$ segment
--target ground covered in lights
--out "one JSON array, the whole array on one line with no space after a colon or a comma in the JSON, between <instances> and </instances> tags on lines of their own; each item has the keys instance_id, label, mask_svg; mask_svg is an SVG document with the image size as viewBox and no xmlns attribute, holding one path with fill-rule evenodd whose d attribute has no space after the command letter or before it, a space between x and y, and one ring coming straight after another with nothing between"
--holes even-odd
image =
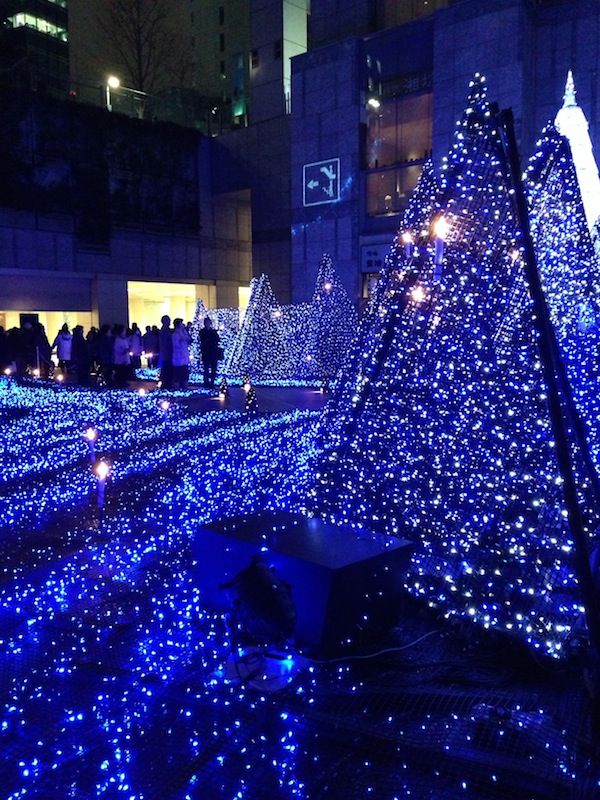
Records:
<instances>
[{"instance_id":1,"label":"ground covered in lights","mask_svg":"<svg viewBox=\"0 0 600 800\"><path fill-rule=\"evenodd\" d=\"M503 798L593 798L599 786L594 764L589 705L577 665L537 663L518 643L479 634L470 622L449 626L408 596L395 628L338 660L325 661L293 650L232 652L228 621L203 607L193 544L201 524L247 511L278 508L300 512L313 475L318 411L253 414L231 411L197 413L181 393L165 408L162 393L102 392L18 384L8 378L0 388L2 467L0 474L0 638L1 646L0 769L2 798L203 798L261 800L265 798ZM110 465L104 488L92 468L92 459ZM98 435L92 446L83 434L92 426ZM104 490L104 506L98 509L98 492Z\"/></svg>"}]
</instances>

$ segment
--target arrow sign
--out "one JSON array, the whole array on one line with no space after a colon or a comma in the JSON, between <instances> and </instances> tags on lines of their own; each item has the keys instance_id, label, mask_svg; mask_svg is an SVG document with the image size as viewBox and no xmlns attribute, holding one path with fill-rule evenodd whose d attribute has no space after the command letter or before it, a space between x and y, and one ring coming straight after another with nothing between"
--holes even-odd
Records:
<instances>
[{"instance_id":1,"label":"arrow sign","mask_svg":"<svg viewBox=\"0 0 600 800\"><path fill-rule=\"evenodd\" d=\"M335 202L340 199L340 158L335 158L303 165L303 206L309 206Z\"/></svg>"},{"instance_id":2,"label":"arrow sign","mask_svg":"<svg viewBox=\"0 0 600 800\"><path fill-rule=\"evenodd\" d=\"M331 165L326 167L321 167L320 170L331 182L337 177L337 172Z\"/></svg>"}]
</instances>

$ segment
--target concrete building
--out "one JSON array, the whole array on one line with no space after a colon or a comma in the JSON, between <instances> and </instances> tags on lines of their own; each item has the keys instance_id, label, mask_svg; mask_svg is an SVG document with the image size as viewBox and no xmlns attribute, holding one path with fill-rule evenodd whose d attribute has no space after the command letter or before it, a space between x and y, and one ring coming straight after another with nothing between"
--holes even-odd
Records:
<instances>
[{"instance_id":1,"label":"concrete building","mask_svg":"<svg viewBox=\"0 0 600 800\"><path fill-rule=\"evenodd\" d=\"M218 159L214 166L214 198L231 189L248 189L248 210L252 232L252 275L268 274L278 300L289 303L291 296L290 120L290 113L293 102L291 80L292 58L306 51L308 40L308 0L192 0L195 85L200 92L215 98L213 133L219 133Z\"/></svg>"},{"instance_id":2,"label":"concrete building","mask_svg":"<svg viewBox=\"0 0 600 800\"><path fill-rule=\"evenodd\" d=\"M12 151L13 120L4 115L4 134L0 139L0 170L12 180L20 163L29 192L1 192L0 206L0 310L6 321L25 311L88 314L82 322L146 320L140 304L155 305L154 318L177 297L189 297L177 313L183 317L199 295L209 305L242 305L251 277L266 273L280 302L309 300L322 253L328 253L349 294L359 303L367 295L398 228L403 209L428 157L439 167L466 100L469 82L477 71L486 75L491 100L513 111L524 164L543 126L554 118L562 102L567 71L572 70L592 143L597 149L600 124L598 96L600 5L596 0L428 0L313 0L309 7L306 0L190 0L191 28L180 32L194 44L194 83L228 114L228 123L203 136L197 131L126 118L97 108L93 136L74 113L58 112L57 122L41 97L33 98L30 111L17 113L19 136L28 130L27 147ZM93 162L106 178L97 197L73 193L89 172L72 153L102 152ZM177 228L174 198L194 196L194 227ZM136 207L131 197L158 197L161 185L167 209L163 226L149 204ZM70 306L62 290L49 307L43 299L72 279L79 287ZM79 125L82 142L59 135L63 123L70 132ZM65 190L65 180L71 193L67 205L47 203ZM57 156L66 141L71 142L66 164Z\"/></svg>"},{"instance_id":3,"label":"concrete building","mask_svg":"<svg viewBox=\"0 0 600 800\"><path fill-rule=\"evenodd\" d=\"M0 74L14 86L22 88L63 94L68 91L69 77L68 22L67 0L0 0Z\"/></svg>"},{"instance_id":4,"label":"concrete building","mask_svg":"<svg viewBox=\"0 0 600 800\"><path fill-rule=\"evenodd\" d=\"M289 113L291 98L291 59L307 50L309 0L191 0L194 82L195 88L202 94L215 99L215 115L226 111L234 127L246 126Z\"/></svg>"},{"instance_id":5,"label":"concrete building","mask_svg":"<svg viewBox=\"0 0 600 800\"><path fill-rule=\"evenodd\" d=\"M368 25L385 27L393 4L322 0L312 8L313 44L323 43L293 60L293 101L291 125L292 300L307 300L311 289L311 277L322 253L328 251L351 296L365 297L397 230L402 211L428 155L437 166L448 150L455 125L465 105L469 82L476 72L486 75L490 97L502 108L512 108L523 162L533 153L534 144L544 125L553 118L562 101L567 71L572 68L578 88L578 100L588 117L592 142L600 137L600 109L598 105L598 36L600 32L600 5L592 0L485 0L459 0L449 3L414 3L411 21L368 34ZM349 30L354 24L361 35L336 40L336 30Z\"/></svg>"},{"instance_id":6,"label":"concrete building","mask_svg":"<svg viewBox=\"0 0 600 800\"><path fill-rule=\"evenodd\" d=\"M0 95L3 113L0 117L0 326L19 326L22 313L33 314L54 334L63 323L85 325L136 321L139 325L156 324L164 313L192 320L197 300L201 297L207 307L243 305L250 279L251 247L246 193L226 190L213 199L211 188L212 140L193 130L164 123L149 123L83 104L59 101L41 94L2 89Z\"/></svg>"}]
</instances>

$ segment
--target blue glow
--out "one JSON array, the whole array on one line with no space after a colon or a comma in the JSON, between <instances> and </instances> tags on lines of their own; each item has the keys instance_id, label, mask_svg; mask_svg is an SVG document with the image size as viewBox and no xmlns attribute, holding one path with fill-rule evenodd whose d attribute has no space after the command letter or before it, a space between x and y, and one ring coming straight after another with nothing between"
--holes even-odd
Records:
<instances>
[{"instance_id":1,"label":"blue glow","mask_svg":"<svg viewBox=\"0 0 600 800\"><path fill-rule=\"evenodd\" d=\"M549 656L561 658L574 628L581 623L582 608L575 571L574 550L567 522L529 296L521 256L521 233L513 212L512 187L506 183L500 137L488 104L485 83L479 75L473 82L467 108L439 178L428 167L417 186L340 379L338 391L323 417L321 433L325 446L310 507L331 520L350 525L362 524L387 535L400 535L417 543L405 588L446 613L519 637ZM588 426L590 442L597 459L598 393L591 362L598 350L598 327L578 328L579 309L597 286L597 271L568 148L547 134L529 173L533 221L542 274L567 371ZM582 505L591 541L599 521L585 465L575 452ZM443 216L447 233L436 233L436 223Z\"/></svg>"},{"instance_id":2,"label":"blue glow","mask_svg":"<svg viewBox=\"0 0 600 800\"><path fill-rule=\"evenodd\" d=\"M226 359L226 374L237 380L246 373L253 382L271 381L281 384L296 381L319 381L326 377L330 380L336 377L357 329L357 313L335 272L330 256L324 255L321 260L311 303L282 305L276 299L267 276L263 274L252 281L250 300L236 338Z\"/></svg>"}]
</instances>

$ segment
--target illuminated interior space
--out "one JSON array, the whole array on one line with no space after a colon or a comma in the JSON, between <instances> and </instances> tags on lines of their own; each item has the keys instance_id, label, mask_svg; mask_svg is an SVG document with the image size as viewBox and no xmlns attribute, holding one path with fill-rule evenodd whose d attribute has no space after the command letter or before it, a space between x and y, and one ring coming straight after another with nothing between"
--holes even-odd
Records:
<instances>
[{"instance_id":1,"label":"illuminated interior space","mask_svg":"<svg viewBox=\"0 0 600 800\"><path fill-rule=\"evenodd\" d=\"M186 284L154 282L128 281L128 302L129 324L136 322L142 330L148 325L160 325L161 317L167 313L172 319L180 317L186 322L193 321L197 303L201 299L206 308L217 308L217 287L213 284ZM250 291L248 287L239 287L238 292L240 310L244 310L248 303Z\"/></svg>"},{"instance_id":2,"label":"illuminated interior space","mask_svg":"<svg viewBox=\"0 0 600 800\"><path fill-rule=\"evenodd\" d=\"M9 311L0 311L0 325L6 330L21 326L23 314L24 320L37 317L38 321L44 326L48 338L52 341L65 322L71 331L75 325L82 325L86 333L92 325L92 312L76 311L25 311L11 310Z\"/></svg>"},{"instance_id":3,"label":"illuminated interior space","mask_svg":"<svg viewBox=\"0 0 600 800\"><path fill-rule=\"evenodd\" d=\"M432 143L432 92L426 92L386 98L371 109L368 120L366 153L367 207L367 216L382 216L398 214L405 209L410 195L416 184L424 162L430 155ZM409 80L402 84L405 89L411 85Z\"/></svg>"}]
</instances>

